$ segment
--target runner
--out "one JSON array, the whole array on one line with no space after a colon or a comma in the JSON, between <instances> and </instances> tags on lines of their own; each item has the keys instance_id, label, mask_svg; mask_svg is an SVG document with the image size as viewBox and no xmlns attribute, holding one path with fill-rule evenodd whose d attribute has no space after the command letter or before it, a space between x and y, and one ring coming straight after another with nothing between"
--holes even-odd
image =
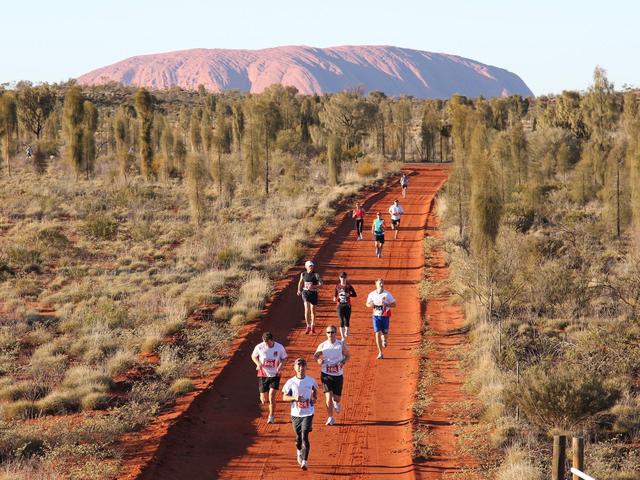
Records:
<instances>
[{"instance_id":1,"label":"runner","mask_svg":"<svg viewBox=\"0 0 640 480\"><path fill-rule=\"evenodd\" d=\"M337 314L340 321L340 328L341 340L345 341L349 334L351 311L351 302L350 298L358 296L352 285L347 284L347 272L342 272L339 276L339 284L336 285L334 294L333 301L337 303Z\"/></svg>"},{"instance_id":2,"label":"runner","mask_svg":"<svg viewBox=\"0 0 640 480\"><path fill-rule=\"evenodd\" d=\"M363 230L364 218L365 212L358 202L356 202L355 207L352 212L352 216L355 220L357 235L357 240L362 240L363 238L362 234Z\"/></svg>"},{"instance_id":3,"label":"runner","mask_svg":"<svg viewBox=\"0 0 640 480\"><path fill-rule=\"evenodd\" d=\"M400 183L402 190L402 197L405 198L406 196L406 192L408 185L409 181L408 176L404 173L403 173L400 179Z\"/></svg>"},{"instance_id":4,"label":"runner","mask_svg":"<svg viewBox=\"0 0 640 480\"><path fill-rule=\"evenodd\" d=\"M312 430L312 425L314 413L314 405L317 398L318 384L312 377L306 375L306 360L303 358L297 358L294 362L294 368L296 375L288 380L283 387L283 401L291 401L291 417L294 431L296 435L296 439L297 459L298 463L303 470L307 470L307 461L310 449L309 434Z\"/></svg>"},{"instance_id":5,"label":"runner","mask_svg":"<svg viewBox=\"0 0 640 480\"><path fill-rule=\"evenodd\" d=\"M396 199L390 207L389 212L391 216L391 226L394 231L394 239L396 239L399 230L400 222L401 215L405 213L403 207L400 205L399 200Z\"/></svg>"},{"instance_id":6,"label":"runner","mask_svg":"<svg viewBox=\"0 0 640 480\"><path fill-rule=\"evenodd\" d=\"M280 373L283 367L287 354L283 346L279 343L274 341L273 334L269 332L265 332L262 337L263 341L254 348L251 358L256 365L260 400L263 405L268 399L269 405L269 414L267 422L271 424L275 423L276 392L279 388L280 382Z\"/></svg>"},{"instance_id":7,"label":"runner","mask_svg":"<svg viewBox=\"0 0 640 480\"><path fill-rule=\"evenodd\" d=\"M319 275L314 270L314 263L311 261L306 261L305 264L306 272L301 273L298 288L297 295L302 297L305 310L305 317L306 327L305 334L315 333L315 308L318 303L318 289L323 283Z\"/></svg>"},{"instance_id":8,"label":"runner","mask_svg":"<svg viewBox=\"0 0 640 480\"><path fill-rule=\"evenodd\" d=\"M374 219L372 226L372 232L374 235L375 250L377 258L381 258L383 245L385 240L384 235L384 220L383 220L380 212L376 212L376 219Z\"/></svg>"},{"instance_id":9,"label":"runner","mask_svg":"<svg viewBox=\"0 0 640 480\"><path fill-rule=\"evenodd\" d=\"M314 357L321 368L321 381L325 394L325 400L328 416L326 424L330 426L334 425L333 413L339 413L343 384L343 367L350 358L350 353L346 343L340 340L336 339L337 328L332 325L327 327L326 332L328 339L320 344L317 348Z\"/></svg>"},{"instance_id":10,"label":"runner","mask_svg":"<svg viewBox=\"0 0 640 480\"><path fill-rule=\"evenodd\" d=\"M388 344L389 320L391 313L391 308L396 306L396 301L392 294L384 289L384 280L380 278L375 281L376 289L368 294L366 305L369 309L373 307L373 326L376 344L379 352L377 358L384 359L383 350Z\"/></svg>"}]
</instances>

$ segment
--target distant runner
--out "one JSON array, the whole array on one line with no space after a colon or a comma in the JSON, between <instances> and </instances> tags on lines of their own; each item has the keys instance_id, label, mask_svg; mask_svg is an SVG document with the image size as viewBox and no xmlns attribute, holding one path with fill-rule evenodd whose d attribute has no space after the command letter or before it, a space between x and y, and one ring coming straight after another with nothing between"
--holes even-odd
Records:
<instances>
[{"instance_id":1,"label":"distant runner","mask_svg":"<svg viewBox=\"0 0 640 480\"><path fill-rule=\"evenodd\" d=\"M396 239L399 231L401 215L405 214L403 207L400 205L399 200L396 199L390 207L389 209L389 213L391 216L391 226L394 231L394 239Z\"/></svg>"},{"instance_id":2,"label":"distant runner","mask_svg":"<svg viewBox=\"0 0 640 480\"><path fill-rule=\"evenodd\" d=\"M391 313L391 308L396 306L396 301L392 294L384 289L384 280L380 278L375 281L376 289L368 294L366 305L369 308L373 308L373 326L376 344L379 352L377 358L384 359L383 350L388 344L389 320Z\"/></svg>"},{"instance_id":3,"label":"distant runner","mask_svg":"<svg viewBox=\"0 0 640 480\"><path fill-rule=\"evenodd\" d=\"M408 176L404 173L403 173L400 179L400 183L402 190L402 197L404 198L406 197L406 193L409 181Z\"/></svg>"},{"instance_id":4,"label":"distant runner","mask_svg":"<svg viewBox=\"0 0 640 480\"><path fill-rule=\"evenodd\" d=\"M269 405L269 414L267 422L271 424L275 423L276 392L278 391L280 384L280 374L287 356L286 349L279 343L274 341L273 334L269 332L265 332L262 337L263 341L254 348L251 358L256 365L260 400L263 405L268 399Z\"/></svg>"},{"instance_id":5,"label":"distant runner","mask_svg":"<svg viewBox=\"0 0 640 480\"><path fill-rule=\"evenodd\" d=\"M340 328L341 340L345 341L349 334L351 311L351 297L356 297L357 294L353 286L347 283L347 272L342 272L339 276L339 284L336 285L334 294L333 301L337 303L337 314L340 321Z\"/></svg>"},{"instance_id":6,"label":"distant runner","mask_svg":"<svg viewBox=\"0 0 640 480\"><path fill-rule=\"evenodd\" d=\"M355 220L357 235L357 240L363 240L362 232L363 234L363 229L365 210L361 207L359 203L356 202L355 207L352 212L352 216Z\"/></svg>"},{"instance_id":7,"label":"distant runner","mask_svg":"<svg viewBox=\"0 0 640 480\"><path fill-rule=\"evenodd\" d=\"M336 334L337 330L335 326L331 325L327 327L326 332L328 339L320 344L317 348L314 357L321 368L321 381L325 394L325 400L328 417L326 425L334 425L333 413L339 413L343 386L343 367L350 358L349 350L346 344L341 340L336 339Z\"/></svg>"},{"instance_id":8,"label":"distant runner","mask_svg":"<svg viewBox=\"0 0 640 480\"><path fill-rule=\"evenodd\" d=\"M305 310L305 317L306 327L305 334L315 333L315 308L318 303L318 290L321 285L323 285L323 282L319 275L314 270L314 263L311 261L306 261L305 264L306 271L301 274L299 281L297 294L302 297Z\"/></svg>"},{"instance_id":9,"label":"distant runner","mask_svg":"<svg viewBox=\"0 0 640 480\"><path fill-rule=\"evenodd\" d=\"M372 232L374 236L375 250L377 258L381 258L383 245L385 240L384 235L385 228L384 227L384 220L383 220L380 212L376 212L376 219L374 219L372 226Z\"/></svg>"},{"instance_id":10,"label":"distant runner","mask_svg":"<svg viewBox=\"0 0 640 480\"><path fill-rule=\"evenodd\" d=\"M296 375L288 380L283 387L283 401L291 401L291 418L296 438L297 460L302 470L307 470L307 461L310 449L309 434L312 430L312 425L314 413L314 405L317 400L317 394L318 386L316 381L311 377L306 375L306 360L303 358L297 358L294 362L294 368Z\"/></svg>"}]
</instances>

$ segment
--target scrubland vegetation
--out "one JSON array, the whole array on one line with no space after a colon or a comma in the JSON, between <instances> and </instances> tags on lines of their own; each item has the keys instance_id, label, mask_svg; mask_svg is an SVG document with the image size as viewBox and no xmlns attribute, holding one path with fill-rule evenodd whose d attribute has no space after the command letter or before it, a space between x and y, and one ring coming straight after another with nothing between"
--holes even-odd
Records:
<instances>
[{"instance_id":1,"label":"scrubland vegetation","mask_svg":"<svg viewBox=\"0 0 640 480\"><path fill-rule=\"evenodd\" d=\"M329 102L369 105L373 103L356 93L333 97L302 97L292 89L274 87L260 96L236 93L219 95L178 90L153 93L114 86L81 89L72 85L36 86L21 83L15 91L0 92L0 130L3 148L3 166L0 181L0 471L6 478L113 478L121 467L119 437L147 425L160 410L194 388L193 378L203 375L221 358L243 325L258 318L274 281L301 258L307 245L322 227L335 218L336 208L363 189L398 171L399 136L390 126L386 132L384 154L377 146L374 132L377 107L342 124L327 115ZM26 156L25 145L32 145L32 158ZM387 100L391 112L399 101Z\"/></svg>"},{"instance_id":2,"label":"scrubland vegetation","mask_svg":"<svg viewBox=\"0 0 640 480\"><path fill-rule=\"evenodd\" d=\"M483 406L476 416L484 439L474 453L482 463L479 472L490 478L506 480L550 478L552 435L560 433L586 437L586 473L598 479L623 480L640 478L640 324L638 313L640 294L640 129L639 94L635 91L615 92L602 69L596 68L592 86L584 93L566 92L554 97L544 97L509 111L505 118L489 102L455 97L448 103L454 159L450 179L439 205L446 237L439 246L447 251L450 268L449 288L464 306L471 329L469 346L453 353L461 359L469 391ZM471 439L460 436L460 449Z\"/></svg>"}]
</instances>

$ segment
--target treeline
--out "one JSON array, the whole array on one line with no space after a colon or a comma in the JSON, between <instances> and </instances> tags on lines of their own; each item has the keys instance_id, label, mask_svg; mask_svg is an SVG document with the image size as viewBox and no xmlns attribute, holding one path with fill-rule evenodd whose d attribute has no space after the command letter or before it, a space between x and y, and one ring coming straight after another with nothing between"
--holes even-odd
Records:
<instances>
[{"instance_id":1,"label":"treeline","mask_svg":"<svg viewBox=\"0 0 640 480\"><path fill-rule=\"evenodd\" d=\"M485 101L454 97L448 104L454 161L444 197L448 244L453 273L451 287L464 301L471 330L472 349L463 357L469 385L485 408L477 414L481 424L490 426L490 441L482 440L484 464L498 480L550 478L550 433L565 433L587 437L587 473L597 478L637 478L640 454L629 446L640 440L640 399L637 380L640 375L640 317L640 245L637 234L640 230L640 96L636 90L615 91L604 70L596 67L592 83L586 92L564 92L558 96L537 98L528 106L499 119ZM496 462L495 452L509 452L501 467Z\"/></svg>"},{"instance_id":2,"label":"treeline","mask_svg":"<svg viewBox=\"0 0 640 480\"><path fill-rule=\"evenodd\" d=\"M97 87L80 87L74 84L36 85L21 81L14 90L0 92L0 128L4 148L5 174L11 174L11 158L33 143L34 165L42 169L51 156L63 156L78 176L90 177L95 171L98 157L115 162L119 176L136 175L164 180L170 177L187 177L189 172L189 158L199 164L195 168L206 172L222 193L230 183L259 184L264 193L269 193L274 155L278 156L285 167L295 171L297 164L319 156L326 167L331 183L338 183L341 162L359 161L368 157L406 161L449 161L452 157L451 133L455 124L450 105L443 101L421 101L409 97L389 98L379 91L364 95L356 90L327 95L302 96L292 87L274 85L258 95L234 91L217 94L207 93L202 87L197 91L185 91L178 88L152 92L123 87L115 84ZM491 99L482 104L499 128L503 128L509 118L518 119L527 112L528 101L517 97ZM231 178L224 160L230 155L244 166L242 178Z\"/></svg>"}]
</instances>

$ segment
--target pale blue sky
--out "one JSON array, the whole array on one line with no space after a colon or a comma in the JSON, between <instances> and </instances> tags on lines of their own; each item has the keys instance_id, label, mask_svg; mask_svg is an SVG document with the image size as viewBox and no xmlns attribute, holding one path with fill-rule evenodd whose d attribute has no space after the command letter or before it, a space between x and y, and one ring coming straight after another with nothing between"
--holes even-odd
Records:
<instances>
[{"instance_id":1,"label":"pale blue sky","mask_svg":"<svg viewBox=\"0 0 640 480\"><path fill-rule=\"evenodd\" d=\"M102 0L10 0L2 4L2 23L0 47L0 83L21 80L54 82L76 77L91 70L135 55L193 48L263 48L285 45L307 45L321 47L355 44L390 45L459 55L509 70L519 75L537 95L571 89L585 89L589 84L594 67L598 64L608 71L609 78L619 89L625 84L640 86L640 37L637 33L640 16L640 3L629 0L554 0L525 1L487 0L412 1L404 0L319 0L315 2L283 0L227 0L222 2L199 0Z\"/></svg>"}]
</instances>

